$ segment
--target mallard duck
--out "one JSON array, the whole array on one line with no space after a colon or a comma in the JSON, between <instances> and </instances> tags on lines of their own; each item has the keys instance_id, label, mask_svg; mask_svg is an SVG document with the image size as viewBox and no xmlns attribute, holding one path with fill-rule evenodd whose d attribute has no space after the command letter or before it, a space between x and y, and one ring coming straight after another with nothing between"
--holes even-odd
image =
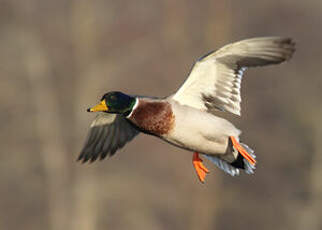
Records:
<instances>
[{"instance_id":1,"label":"mallard duck","mask_svg":"<svg viewBox=\"0 0 322 230\"><path fill-rule=\"evenodd\" d=\"M272 37L262 37L244 40L227 45L217 51L211 52L203 56L195 62L187 79L177 92L165 98L156 98L141 96L128 95L124 93L115 91L104 94L101 99L99 104L87 110L89 112L100 112L92 122L87 140L78 158L83 162L101 160L108 156L113 156L115 152L140 133L153 135L173 145L193 153L192 162L197 175L200 181L204 183L206 174L210 171L203 165L201 155L232 176L239 175L240 170L253 175L256 163L254 151L245 144L239 141L240 130L227 120L218 116L216 111L223 111L240 116L240 105L241 101L240 90L242 77L245 70L250 67L262 66L280 63L290 59L295 50L295 44L290 38Z\"/></svg>"}]
</instances>

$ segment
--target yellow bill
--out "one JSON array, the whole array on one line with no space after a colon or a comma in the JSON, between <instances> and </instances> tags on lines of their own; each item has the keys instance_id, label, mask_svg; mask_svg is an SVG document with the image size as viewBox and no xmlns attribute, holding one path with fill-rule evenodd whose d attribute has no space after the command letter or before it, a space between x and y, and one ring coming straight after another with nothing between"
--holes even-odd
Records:
<instances>
[{"instance_id":1,"label":"yellow bill","mask_svg":"<svg viewBox=\"0 0 322 230\"><path fill-rule=\"evenodd\" d=\"M101 112L105 111L104 112L108 111L108 108L106 104L105 99L100 102L100 103L96 105L91 108L87 109L88 112L98 112L103 111Z\"/></svg>"}]
</instances>

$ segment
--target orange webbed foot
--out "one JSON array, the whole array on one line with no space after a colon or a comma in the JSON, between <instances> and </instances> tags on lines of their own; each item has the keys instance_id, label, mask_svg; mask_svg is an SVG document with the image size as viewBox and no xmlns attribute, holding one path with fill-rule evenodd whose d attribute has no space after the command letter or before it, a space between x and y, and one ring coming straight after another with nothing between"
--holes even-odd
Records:
<instances>
[{"instance_id":1,"label":"orange webbed foot","mask_svg":"<svg viewBox=\"0 0 322 230\"><path fill-rule=\"evenodd\" d=\"M198 153L196 151L193 155L193 160L192 160L194 168L200 181L200 182L204 183L206 175L207 175L208 172L209 174L209 170L204 166L202 162L203 162L201 158L200 158Z\"/></svg>"},{"instance_id":2,"label":"orange webbed foot","mask_svg":"<svg viewBox=\"0 0 322 230\"><path fill-rule=\"evenodd\" d=\"M231 141L233 145L237 150L251 165L255 165L256 164L256 160L241 146L235 138L236 137L230 136Z\"/></svg>"}]
</instances>

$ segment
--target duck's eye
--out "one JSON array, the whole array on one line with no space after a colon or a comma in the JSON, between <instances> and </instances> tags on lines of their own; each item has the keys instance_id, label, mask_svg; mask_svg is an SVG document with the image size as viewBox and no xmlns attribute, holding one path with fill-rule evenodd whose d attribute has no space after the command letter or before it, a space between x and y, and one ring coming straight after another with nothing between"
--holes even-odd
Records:
<instances>
[{"instance_id":1,"label":"duck's eye","mask_svg":"<svg viewBox=\"0 0 322 230\"><path fill-rule=\"evenodd\" d=\"M116 96L115 95L111 95L113 96L110 96L110 100L116 100Z\"/></svg>"}]
</instances>

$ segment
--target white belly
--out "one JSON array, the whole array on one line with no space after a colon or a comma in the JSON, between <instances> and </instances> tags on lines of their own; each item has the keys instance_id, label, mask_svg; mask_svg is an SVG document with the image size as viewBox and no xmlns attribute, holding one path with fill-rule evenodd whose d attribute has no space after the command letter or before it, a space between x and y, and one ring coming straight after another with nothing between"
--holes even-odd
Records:
<instances>
[{"instance_id":1,"label":"white belly","mask_svg":"<svg viewBox=\"0 0 322 230\"><path fill-rule=\"evenodd\" d=\"M172 107L175 117L175 125L173 130L169 134L162 137L165 140L179 147L200 153L214 155L223 155L227 153L229 136L239 137L240 131L235 126L228 121L219 117L217 117L209 113L205 112L189 107L180 105L174 102Z\"/></svg>"}]
</instances>

